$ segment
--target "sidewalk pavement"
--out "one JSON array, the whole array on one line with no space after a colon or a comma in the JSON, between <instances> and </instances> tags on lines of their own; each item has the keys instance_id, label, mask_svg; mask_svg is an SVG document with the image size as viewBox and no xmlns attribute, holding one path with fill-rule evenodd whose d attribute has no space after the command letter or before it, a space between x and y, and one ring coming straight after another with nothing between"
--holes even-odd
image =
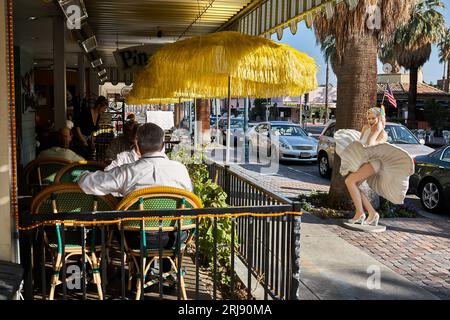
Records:
<instances>
[{"instance_id":1,"label":"sidewalk pavement","mask_svg":"<svg viewBox=\"0 0 450 320\"><path fill-rule=\"evenodd\" d=\"M322 221L324 228L371 256L393 271L411 281L441 299L450 300L450 224L444 220L433 220L426 218L397 218L393 219L383 219L379 222L387 227L387 231L379 234L356 232L340 227L330 220Z\"/></svg>"},{"instance_id":2,"label":"sidewalk pavement","mask_svg":"<svg viewBox=\"0 0 450 320\"><path fill-rule=\"evenodd\" d=\"M351 300L355 299L374 300L385 299L389 300L404 299L412 300L433 299L439 299L437 297L410 280L391 269L359 248L351 244L324 226L321 219L305 214L302 219L301 250L301 298L317 300ZM380 287L376 288L376 274L380 275Z\"/></svg>"}]
</instances>

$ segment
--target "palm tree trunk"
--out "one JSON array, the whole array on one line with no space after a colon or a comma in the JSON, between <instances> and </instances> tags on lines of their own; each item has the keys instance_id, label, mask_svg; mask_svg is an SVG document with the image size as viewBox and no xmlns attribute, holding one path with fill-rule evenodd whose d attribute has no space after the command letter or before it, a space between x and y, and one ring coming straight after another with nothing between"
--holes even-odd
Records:
<instances>
[{"instance_id":1,"label":"palm tree trunk","mask_svg":"<svg viewBox=\"0 0 450 320\"><path fill-rule=\"evenodd\" d=\"M326 124L328 122L329 118L328 101L329 103L329 58L327 58L326 69L326 80L325 99L325 117L324 124Z\"/></svg>"},{"instance_id":2,"label":"palm tree trunk","mask_svg":"<svg viewBox=\"0 0 450 320\"><path fill-rule=\"evenodd\" d=\"M450 93L450 60L448 61L447 62L447 81L445 83L445 88L444 86L445 90L444 91L448 93L449 91Z\"/></svg>"},{"instance_id":3,"label":"palm tree trunk","mask_svg":"<svg viewBox=\"0 0 450 320\"><path fill-rule=\"evenodd\" d=\"M210 100L206 99L197 99L196 106L196 120L201 123L198 124L199 136L201 141L197 142L203 144L210 142Z\"/></svg>"},{"instance_id":4,"label":"palm tree trunk","mask_svg":"<svg viewBox=\"0 0 450 320\"><path fill-rule=\"evenodd\" d=\"M375 39L370 36L356 36L348 40L345 51L352 54L345 54L337 72L337 95L336 124L336 129L351 129L360 130L366 121L366 113L369 108L376 106L377 84L377 44ZM340 158L335 154L332 179L329 196L329 205L336 208L340 207L349 208L350 201L348 193L344 183L344 178L339 174L340 162Z\"/></svg>"},{"instance_id":5,"label":"palm tree trunk","mask_svg":"<svg viewBox=\"0 0 450 320\"><path fill-rule=\"evenodd\" d=\"M408 126L411 128L416 128L417 124L416 123L416 114L417 96L418 74L419 68L417 67L412 67L410 70L410 84L408 100Z\"/></svg>"},{"instance_id":6,"label":"palm tree trunk","mask_svg":"<svg viewBox=\"0 0 450 320\"><path fill-rule=\"evenodd\" d=\"M444 61L443 66L443 75L442 79L445 81L447 75L446 75L448 70L447 65L447 61Z\"/></svg>"}]
</instances>

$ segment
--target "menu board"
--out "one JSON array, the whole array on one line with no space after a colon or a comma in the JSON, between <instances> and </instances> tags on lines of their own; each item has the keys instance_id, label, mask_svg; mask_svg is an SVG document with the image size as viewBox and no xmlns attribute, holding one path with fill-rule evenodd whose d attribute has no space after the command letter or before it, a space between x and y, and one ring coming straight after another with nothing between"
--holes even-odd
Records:
<instances>
[{"instance_id":1,"label":"menu board","mask_svg":"<svg viewBox=\"0 0 450 320\"><path fill-rule=\"evenodd\" d=\"M146 123L154 123L161 127L164 130L169 130L174 127L174 115L173 111L147 111L146 114Z\"/></svg>"}]
</instances>

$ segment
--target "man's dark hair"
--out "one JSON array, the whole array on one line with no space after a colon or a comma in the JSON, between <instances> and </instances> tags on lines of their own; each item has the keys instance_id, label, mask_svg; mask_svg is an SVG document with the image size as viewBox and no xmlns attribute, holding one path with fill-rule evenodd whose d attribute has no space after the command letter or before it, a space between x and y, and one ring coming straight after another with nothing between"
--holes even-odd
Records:
<instances>
[{"instance_id":1,"label":"man's dark hair","mask_svg":"<svg viewBox=\"0 0 450 320\"><path fill-rule=\"evenodd\" d=\"M162 128L157 125L153 123L147 123L138 127L137 134L138 146L142 155L148 153L154 152L158 152L162 150L164 143L164 132Z\"/></svg>"},{"instance_id":2,"label":"man's dark hair","mask_svg":"<svg viewBox=\"0 0 450 320\"><path fill-rule=\"evenodd\" d=\"M48 137L49 147L56 147L65 148L66 146L66 141L63 134L62 133L58 131L53 131L55 132L51 132Z\"/></svg>"}]
</instances>

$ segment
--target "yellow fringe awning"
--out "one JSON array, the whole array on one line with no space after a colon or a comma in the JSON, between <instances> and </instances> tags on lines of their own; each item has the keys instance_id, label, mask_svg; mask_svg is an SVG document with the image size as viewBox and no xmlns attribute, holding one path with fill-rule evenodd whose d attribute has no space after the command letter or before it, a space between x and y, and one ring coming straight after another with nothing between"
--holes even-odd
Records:
<instances>
[{"instance_id":1,"label":"yellow fringe awning","mask_svg":"<svg viewBox=\"0 0 450 320\"><path fill-rule=\"evenodd\" d=\"M126 98L126 100L127 104L132 105L161 105L174 104L181 103L189 101L191 101L191 99L186 98L182 98L181 100L177 98L143 98L130 96Z\"/></svg>"},{"instance_id":2,"label":"yellow fringe awning","mask_svg":"<svg viewBox=\"0 0 450 320\"><path fill-rule=\"evenodd\" d=\"M137 77L131 95L136 98L173 97L196 98L224 98L228 96L228 78L231 77L231 96L262 98L278 96L297 96L313 90L317 87L316 75L318 68L313 58L286 45L273 42L269 39L241 34L237 32L226 31L188 39L170 44L159 50L151 58L141 74Z\"/></svg>"}]
</instances>

